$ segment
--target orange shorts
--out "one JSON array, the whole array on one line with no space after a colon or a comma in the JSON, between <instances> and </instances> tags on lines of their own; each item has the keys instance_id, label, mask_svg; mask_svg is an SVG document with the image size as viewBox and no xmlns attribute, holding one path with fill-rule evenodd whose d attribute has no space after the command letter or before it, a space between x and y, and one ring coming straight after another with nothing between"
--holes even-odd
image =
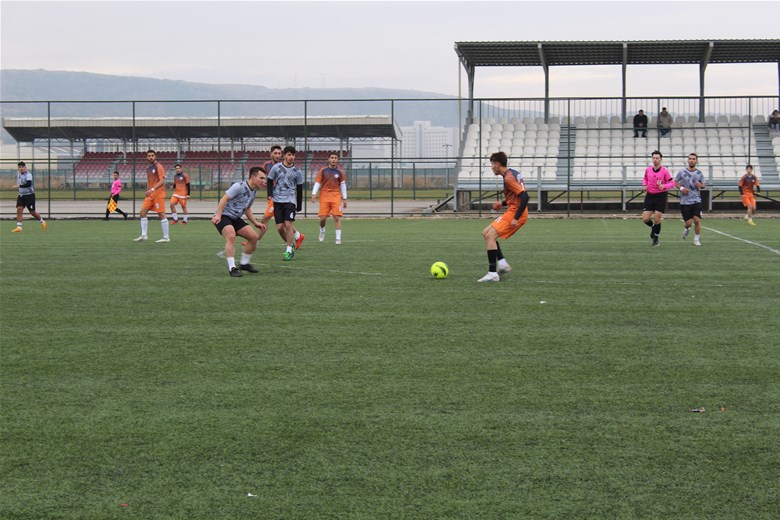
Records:
<instances>
[{"instance_id":1,"label":"orange shorts","mask_svg":"<svg viewBox=\"0 0 780 520\"><path fill-rule=\"evenodd\" d=\"M186 196L180 196L175 194L171 197L170 202L170 204L173 205L179 204L183 207L181 208L186 208L187 203L187 199L188 200Z\"/></svg>"},{"instance_id":2,"label":"orange shorts","mask_svg":"<svg viewBox=\"0 0 780 520\"><path fill-rule=\"evenodd\" d=\"M330 215L341 217L343 214L343 210L340 195L333 196L321 195L318 216L321 217L326 217Z\"/></svg>"},{"instance_id":3,"label":"orange shorts","mask_svg":"<svg viewBox=\"0 0 780 520\"><path fill-rule=\"evenodd\" d=\"M147 196L144 200L141 207L142 210L153 211L159 213L165 211L165 202L166 196L164 191L156 190L152 197Z\"/></svg>"},{"instance_id":4,"label":"orange shorts","mask_svg":"<svg viewBox=\"0 0 780 520\"><path fill-rule=\"evenodd\" d=\"M263 214L265 216L263 217L273 218L274 216L274 209L273 200L269 200L267 204L267 206Z\"/></svg>"},{"instance_id":5,"label":"orange shorts","mask_svg":"<svg viewBox=\"0 0 780 520\"><path fill-rule=\"evenodd\" d=\"M505 212L502 216L495 219L490 225L495 229L496 229L501 239L507 239L515 233L527 222L528 216L527 209L518 220L517 226L513 227L510 223L514 217L515 210Z\"/></svg>"},{"instance_id":6,"label":"orange shorts","mask_svg":"<svg viewBox=\"0 0 780 520\"><path fill-rule=\"evenodd\" d=\"M742 202L744 207L753 207L753 209L756 205L754 196L751 192L746 194L742 194L741 197Z\"/></svg>"}]
</instances>

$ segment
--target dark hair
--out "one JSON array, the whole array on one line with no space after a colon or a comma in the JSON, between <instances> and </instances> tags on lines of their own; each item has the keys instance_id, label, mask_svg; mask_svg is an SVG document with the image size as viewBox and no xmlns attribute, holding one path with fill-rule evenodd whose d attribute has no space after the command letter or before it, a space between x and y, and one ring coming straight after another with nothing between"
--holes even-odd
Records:
<instances>
[{"instance_id":1,"label":"dark hair","mask_svg":"<svg viewBox=\"0 0 780 520\"><path fill-rule=\"evenodd\" d=\"M20 161L17 166L25 166L26 168L26 163L24 161Z\"/></svg>"},{"instance_id":2,"label":"dark hair","mask_svg":"<svg viewBox=\"0 0 780 520\"><path fill-rule=\"evenodd\" d=\"M658 155L662 158L663 158L663 154L658 150L654 150L651 155Z\"/></svg>"},{"instance_id":3,"label":"dark hair","mask_svg":"<svg viewBox=\"0 0 780 520\"><path fill-rule=\"evenodd\" d=\"M283 154L291 153L294 154L296 153L296 149L292 146L286 146L283 150Z\"/></svg>"},{"instance_id":4,"label":"dark hair","mask_svg":"<svg viewBox=\"0 0 780 520\"><path fill-rule=\"evenodd\" d=\"M156 152L152 149L148 149L146 153L148 154L151 153L156 155Z\"/></svg>"},{"instance_id":5,"label":"dark hair","mask_svg":"<svg viewBox=\"0 0 780 520\"><path fill-rule=\"evenodd\" d=\"M687 155L689 156L693 155L694 156L698 159L698 155L696 153L692 152Z\"/></svg>"},{"instance_id":6,"label":"dark hair","mask_svg":"<svg viewBox=\"0 0 780 520\"><path fill-rule=\"evenodd\" d=\"M114 170L113 174L114 173L115 174L119 174L119 171L118 170Z\"/></svg>"},{"instance_id":7,"label":"dark hair","mask_svg":"<svg viewBox=\"0 0 780 520\"><path fill-rule=\"evenodd\" d=\"M272 152L277 149L281 150L283 148L279 145L274 145L270 147L270 152Z\"/></svg>"},{"instance_id":8,"label":"dark hair","mask_svg":"<svg viewBox=\"0 0 780 520\"><path fill-rule=\"evenodd\" d=\"M249 177L253 177L257 176L260 172L266 173L264 169L261 167L251 167L249 171Z\"/></svg>"},{"instance_id":9,"label":"dark hair","mask_svg":"<svg viewBox=\"0 0 780 520\"><path fill-rule=\"evenodd\" d=\"M334 156L339 157L339 154L336 152L331 152L328 157Z\"/></svg>"},{"instance_id":10,"label":"dark hair","mask_svg":"<svg viewBox=\"0 0 780 520\"><path fill-rule=\"evenodd\" d=\"M752 165L751 164L747 164L746 166L746 170L748 168L750 168L751 170L754 169Z\"/></svg>"},{"instance_id":11,"label":"dark hair","mask_svg":"<svg viewBox=\"0 0 780 520\"><path fill-rule=\"evenodd\" d=\"M176 167L180 167L182 166L181 163L177 163L173 166Z\"/></svg>"},{"instance_id":12,"label":"dark hair","mask_svg":"<svg viewBox=\"0 0 780 520\"><path fill-rule=\"evenodd\" d=\"M493 153L490 157L490 163L495 162L499 163L502 167L506 167L508 162L507 156L504 152L500 151L499 152Z\"/></svg>"}]
</instances>

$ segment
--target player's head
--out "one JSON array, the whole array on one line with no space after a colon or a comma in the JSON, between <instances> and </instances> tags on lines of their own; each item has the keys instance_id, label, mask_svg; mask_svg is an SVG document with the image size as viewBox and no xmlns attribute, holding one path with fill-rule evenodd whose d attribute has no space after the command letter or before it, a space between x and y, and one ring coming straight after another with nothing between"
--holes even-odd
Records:
<instances>
[{"instance_id":1,"label":"player's head","mask_svg":"<svg viewBox=\"0 0 780 520\"><path fill-rule=\"evenodd\" d=\"M644 113L644 112L641 108L638 112L639 115L643 115Z\"/></svg>"},{"instance_id":2,"label":"player's head","mask_svg":"<svg viewBox=\"0 0 780 520\"><path fill-rule=\"evenodd\" d=\"M115 170L113 173L113 177L115 180L119 178L119 172Z\"/></svg>"},{"instance_id":3,"label":"player's head","mask_svg":"<svg viewBox=\"0 0 780 520\"><path fill-rule=\"evenodd\" d=\"M687 159L689 169L694 169L698 162L698 157L696 153L689 153Z\"/></svg>"},{"instance_id":4,"label":"player's head","mask_svg":"<svg viewBox=\"0 0 780 520\"><path fill-rule=\"evenodd\" d=\"M654 167L659 167L663 158L663 154L660 151L656 150L652 152L651 157L652 162Z\"/></svg>"},{"instance_id":5,"label":"player's head","mask_svg":"<svg viewBox=\"0 0 780 520\"><path fill-rule=\"evenodd\" d=\"M17 166L19 170L24 171L26 170L26 164L24 161L20 161Z\"/></svg>"},{"instance_id":6,"label":"player's head","mask_svg":"<svg viewBox=\"0 0 780 520\"><path fill-rule=\"evenodd\" d=\"M490 160L491 164L496 163L502 167L507 167L508 161L507 155L504 152L501 151L494 153L490 156Z\"/></svg>"},{"instance_id":7,"label":"player's head","mask_svg":"<svg viewBox=\"0 0 780 520\"><path fill-rule=\"evenodd\" d=\"M154 163L156 160L156 153L153 149L148 149L146 155L147 159L149 163Z\"/></svg>"},{"instance_id":8,"label":"player's head","mask_svg":"<svg viewBox=\"0 0 780 520\"><path fill-rule=\"evenodd\" d=\"M253 187L262 186L266 186L267 180L267 176L265 170L261 167L252 167L249 171L249 184Z\"/></svg>"},{"instance_id":9,"label":"player's head","mask_svg":"<svg viewBox=\"0 0 780 520\"><path fill-rule=\"evenodd\" d=\"M335 152L331 152L328 157L328 161L330 166L332 167L337 165L339 160L339 154Z\"/></svg>"},{"instance_id":10,"label":"player's head","mask_svg":"<svg viewBox=\"0 0 780 520\"><path fill-rule=\"evenodd\" d=\"M182 171L182 167L180 163L176 163L175 165L175 169L176 173L181 173Z\"/></svg>"},{"instance_id":11,"label":"player's head","mask_svg":"<svg viewBox=\"0 0 780 520\"><path fill-rule=\"evenodd\" d=\"M276 163L281 161L282 153L282 147L278 145L273 145L270 150L270 155L273 162Z\"/></svg>"},{"instance_id":12,"label":"player's head","mask_svg":"<svg viewBox=\"0 0 780 520\"><path fill-rule=\"evenodd\" d=\"M283 149L284 163L288 166L293 164L295 158L296 150L293 146L287 146Z\"/></svg>"},{"instance_id":13,"label":"player's head","mask_svg":"<svg viewBox=\"0 0 780 520\"><path fill-rule=\"evenodd\" d=\"M746 172L749 174L753 172L753 166L750 164L749 163L746 167Z\"/></svg>"}]
</instances>

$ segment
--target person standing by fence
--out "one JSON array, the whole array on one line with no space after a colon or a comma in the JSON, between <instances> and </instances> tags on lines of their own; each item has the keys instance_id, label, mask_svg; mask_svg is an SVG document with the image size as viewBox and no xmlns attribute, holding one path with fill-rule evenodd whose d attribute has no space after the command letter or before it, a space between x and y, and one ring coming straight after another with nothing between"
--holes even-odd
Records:
<instances>
[{"instance_id":1,"label":"person standing by fence","mask_svg":"<svg viewBox=\"0 0 780 520\"><path fill-rule=\"evenodd\" d=\"M122 188L122 183L119 177L119 171L113 171L113 180L108 201L104 220L109 220L109 214L114 211L122 215L126 221L129 215L120 209L117 206Z\"/></svg>"}]
</instances>

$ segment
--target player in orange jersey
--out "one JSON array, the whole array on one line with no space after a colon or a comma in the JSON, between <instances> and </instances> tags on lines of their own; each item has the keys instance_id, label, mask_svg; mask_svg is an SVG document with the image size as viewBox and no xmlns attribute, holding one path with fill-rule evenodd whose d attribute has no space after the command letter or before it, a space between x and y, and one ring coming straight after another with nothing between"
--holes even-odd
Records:
<instances>
[{"instance_id":1,"label":"player in orange jersey","mask_svg":"<svg viewBox=\"0 0 780 520\"><path fill-rule=\"evenodd\" d=\"M312 202L316 201L318 192L321 188L320 202L318 215L320 228L318 241L323 242L325 238L325 228L328 216L332 216L335 228L335 244L341 244L341 220L343 216L343 208L347 207L346 179L343 170L338 165L339 157L338 153L332 152L328 158L328 166L320 169L316 176L312 192Z\"/></svg>"},{"instance_id":2,"label":"player in orange jersey","mask_svg":"<svg viewBox=\"0 0 780 520\"><path fill-rule=\"evenodd\" d=\"M500 282L500 275L509 273L511 268L501 251L498 239L507 239L515 233L527 222L528 216L527 206L529 198L524 185L524 181L521 173L507 167L508 159L504 152L500 151L491 155L490 160L493 174L503 177L504 195L504 201L497 201L493 203L493 209L499 211L503 207L507 208L503 215L497 218L483 230L482 234L485 240L488 259L488 273L477 281L479 282Z\"/></svg>"},{"instance_id":3,"label":"player in orange jersey","mask_svg":"<svg viewBox=\"0 0 780 520\"><path fill-rule=\"evenodd\" d=\"M754 194L754 192L760 192L760 186L759 179L753 174L753 166L749 164L746 167L746 173L740 178L739 185L739 190L743 204L746 208L747 212L745 217L750 225L756 225L753 221L753 214L756 209L756 204Z\"/></svg>"},{"instance_id":4,"label":"player in orange jersey","mask_svg":"<svg viewBox=\"0 0 780 520\"><path fill-rule=\"evenodd\" d=\"M163 237L155 242L162 243L170 242L169 233L169 225L165 211L166 192L165 191L165 169L156 159L156 152L151 149L147 151L147 160L150 164L147 168L147 187L146 196L142 204L140 212L141 235L134 240L137 242L147 241L148 222L147 215L150 210L156 211L160 219L163 235Z\"/></svg>"},{"instance_id":5,"label":"player in orange jersey","mask_svg":"<svg viewBox=\"0 0 780 520\"><path fill-rule=\"evenodd\" d=\"M174 193L170 200L170 209L172 214L173 224L177 224L179 221L176 209L177 204L181 206L183 214L182 219L182 224L187 224L188 220L187 201L190 195L190 178L188 174L183 172L181 164L175 164L175 172L173 180L174 188Z\"/></svg>"}]
</instances>

